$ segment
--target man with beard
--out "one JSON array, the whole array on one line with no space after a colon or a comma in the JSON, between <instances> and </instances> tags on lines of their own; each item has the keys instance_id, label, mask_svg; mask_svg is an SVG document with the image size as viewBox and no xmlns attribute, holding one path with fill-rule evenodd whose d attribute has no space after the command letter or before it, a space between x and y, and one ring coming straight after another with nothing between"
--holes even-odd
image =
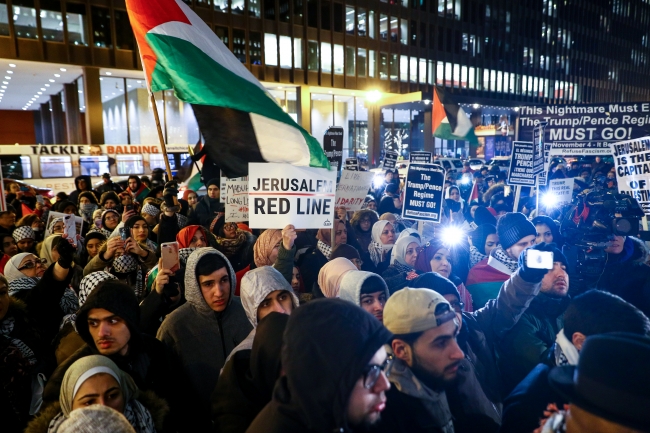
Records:
<instances>
[{"instance_id":1,"label":"man with beard","mask_svg":"<svg viewBox=\"0 0 650 433\"><path fill-rule=\"evenodd\" d=\"M405 288L393 294L388 300L384 310L384 326L394 334L391 345L395 360L388 376L392 386L387 393L388 404L377 431L396 433L401 432L454 433L453 420L444 387L456 378L461 360L465 357L456 340L461 326L456 314L447 300L441 295L430 289Z\"/></svg>"}]
</instances>

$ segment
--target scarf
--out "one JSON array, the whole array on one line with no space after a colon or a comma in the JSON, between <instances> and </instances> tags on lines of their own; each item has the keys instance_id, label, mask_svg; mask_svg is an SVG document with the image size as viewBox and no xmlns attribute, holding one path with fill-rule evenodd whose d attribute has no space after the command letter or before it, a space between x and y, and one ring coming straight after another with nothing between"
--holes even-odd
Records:
<instances>
[{"instance_id":1,"label":"scarf","mask_svg":"<svg viewBox=\"0 0 650 433\"><path fill-rule=\"evenodd\" d=\"M510 270L511 274L516 272L518 268L518 261L510 258L502 247L503 246L499 245L491 251L491 256L493 257Z\"/></svg>"},{"instance_id":2,"label":"scarf","mask_svg":"<svg viewBox=\"0 0 650 433\"><path fill-rule=\"evenodd\" d=\"M102 227L92 227L88 232L88 233L97 232L103 234L107 239L110 238L113 232L110 230L106 229Z\"/></svg>"},{"instance_id":3,"label":"scarf","mask_svg":"<svg viewBox=\"0 0 650 433\"><path fill-rule=\"evenodd\" d=\"M20 226L22 227L17 227L14 231L12 235L17 244L19 242L22 240L26 239L30 239L35 240L36 238L35 232L33 230L30 226Z\"/></svg>"},{"instance_id":4,"label":"scarf","mask_svg":"<svg viewBox=\"0 0 650 433\"><path fill-rule=\"evenodd\" d=\"M267 229L259 236L253 247L254 253L254 262L257 267L268 266L272 266L275 264L270 261L269 257L274 248L282 241L282 234L281 230L275 229Z\"/></svg>"},{"instance_id":5,"label":"scarf","mask_svg":"<svg viewBox=\"0 0 650 433\"><path fill-rule=\"evenodd\" d=\"M236 231L235 238L231 239L223 237L216 237L217 242L221 247L222 251L225 256L229 258L237 254L241 247L246 241L246 236L243 230L237 229Z\"/></svg>"},{"instance_id":6,"label":"scarf","mask_svg":"<svg viewBox=\"0 0 650 433\"><path fill-rule=\"evenodd\" d=\"M339 257L326 263L320 270L318 276L318 284L323 294L328 298L337 298L339 295L340 286L344 275L351 271L358 271L355 265L349 260L345 258Z\"/></svg>"},{"instance_id":7,"label":"scarf","mask_svg":"<svg viewBox=\"0 0 650 433\"><path fill-rule=\"evenodd\" d=\"M16 347L21 354L24 360L31 366L35 365L37 361L35 354L21 339L14 338L10 335L15 327L15 318L11 315L7 314L4 319L0 323L0 335L9 342L12 346Z\"/></svg>"},{"instance_id":8,"label":"scarf","mask_svg":"<svg viewBox=\"0 0 650 433\"><path fill-rule=\"evenodd\" d=\"M412 243L416 243L418 248L422 245L419 239L413 236L409 236L407 235L403 237L400 235L393 248L391 256L391 264L396 264L398 263L403 265L408 266L405 261L405 257L408 246Z\"/></svg>"},{"instance_id":9,"label":"scarf","mask_svg":"<svg viewBox=\"0 0 650 433\"><path fill-rule=\"evenodd\" d=\"M69 287L67 287L64 292L62 297L61 297L59 305L64 314L68 315L73 314L79 309L79 301L74 291ZM40 277L27 277L23 275L24 277L13 280L9 283L9 296L15 296L20 291L33 289L36 284L40 281Z\"/></svg>"},{"instance_id":10,"label":"scarf","mask_svg":"<svg viewBox=\"0 0 650 433\"><path fill-rule=\"evenodd\" d=\"M331 247L327 244L324 242L320 240L318 240L317 245L317 247L322 254L329 260L331 255Z\"/></svg>"},{"instance_id":11,"label":"scarf","mask_svg":"<svg viewBox=\"0 0 650 433\"><path fill-rule=\"evenodd\" d=\"M156 431L151 414L138 400L133 399L126 404L123 415L134 429L136 433L156 433ZM50 421L47 432L48 433L57 433L62 423L68 419L61 411Z\"/></svg>"},{"instance_id":12,"label":"scarf","mask_svg":"<svg viewBox=\"0 0 650 433\"><path fill-rule=\"evenodd\" d=\"M470 248L470 268L475 266L478 263L483 260L487 258L487 255L481 253L476 247L472 245Z\"/></svg>"},{"instance_id":13,"label":"scarf","mask_svg":"<svg viewBox=\"0 0 650 433\"><path fill-rule=\"evenodd\" d=\"M371 259L376 266L383 261L383 254L393 248L393 244L381 244L381 234L386 225L391 223L390 221L384 220L379 220L373 225L372 230L372 241L369 245L368 250L370 254Z\"/></svg>"},{"instance_id":14,"label":"scarf","mask_svg":"<svg viewBox=\"0 0 650 433\"><path fill-rule=\"evenodd\" d=\"M118 278L123 279L135 273L136 280L135 285L133 288L138 301L142 301L146 295L143 288L144 273L142 267L136 258L129 254L125 254L116 258L113 262L111 267L107 267L105 271L117 276Z\"/></svg>"},{"instance_id":15,"label":"scarf","mask_svg":"<svg viewBox=\"0 0 650 433\"><path fill-rule=\"evenodd\" d=\"M80 205L79 209L79 213L80 215L86 222L91 223L93 220L93 213L98 209L98 205L93 203L88 203L90 204L86 204Z\"/></svg>"},{"instance_id":16,"label":"scarf","mask_svg":"<svg viewBox=\"0 0 650 433\"><path fill-rule=\"evenodd\" d=\"M579 353L576 347L567 338L564 333L564 329L561 329L556 336L556 342L554 351L556 366L570 365L574 366L578 365Z\"/></svg>"}]
</instances>

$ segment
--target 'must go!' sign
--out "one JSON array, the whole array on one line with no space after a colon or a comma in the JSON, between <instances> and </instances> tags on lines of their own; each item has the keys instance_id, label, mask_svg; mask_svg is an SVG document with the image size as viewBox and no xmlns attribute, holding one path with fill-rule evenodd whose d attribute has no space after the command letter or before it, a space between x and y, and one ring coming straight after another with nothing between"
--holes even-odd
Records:
<instances>
[{"instance_id":1,"label":"'must go!' sign","mask_svg":"<svg viewBox=\"0 0 650 433\"><path fill-rule=\"evenodd\" d=\"M331 228L333 224L336 189L336 171L324 169L307 167L300 167L287 164L271 163L249 163L249 215L251 228L272 228L281 229L292 223L298 229L313 228Z\"/></svg>"}]
</instances>

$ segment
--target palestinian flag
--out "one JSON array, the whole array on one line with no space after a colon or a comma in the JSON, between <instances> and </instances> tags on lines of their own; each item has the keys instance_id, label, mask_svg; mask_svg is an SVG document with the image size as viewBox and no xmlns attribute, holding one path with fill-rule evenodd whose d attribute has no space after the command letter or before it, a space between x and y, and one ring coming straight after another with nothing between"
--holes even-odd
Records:
<instances>
[{"instance_id":1,"label":"palestinian flag","mask_svg":"<svg viewBox=\"0 0 650 433\"><path fill-rule=\"evenodd\" d=\"M432 113L432 124L433 136L443 139L452 140L466 140L473 144L478 144L478 140L474 132L474 129L469 118L465 112L459 105L445 101L444 93L436 87L434 91Z\"/></svg>"},{"instance_id":2,"label":"palestinian flag","mask_svg":"<svg viewBox=\"0 0 650 433\"><path fill-rule=\"evenodd\" d=\"M177 98L191 104L205 143L208 157L217 164L228 178L248 175L248 162L274 162L305 166L329 168L329 163L318 141L297 124L277 103L264 87L228 49L205 23L181 0L126 0L127 9L140 51L145 74L151 92L174 89Z\"/></svg>"}]
</instances>

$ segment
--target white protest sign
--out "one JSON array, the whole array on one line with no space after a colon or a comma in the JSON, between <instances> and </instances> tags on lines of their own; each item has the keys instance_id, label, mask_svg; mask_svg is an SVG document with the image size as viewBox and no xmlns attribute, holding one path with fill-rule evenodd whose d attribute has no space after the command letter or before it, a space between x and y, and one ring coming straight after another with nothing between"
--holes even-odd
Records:
<instances>
[{"instance_id":1,"label":"white protest sign","mask_svg":"<svg viewBox=\"0 0 650 433\"><path fill-rule=\"evenodd\" d=\"M557 205L561 205L571 203L573 196L574 183L575 179L573 178L566 178L564 179L555 179L549 181L548 192L549 193L553 194L556 200L555 203Z\"/></svg>"},{"instance_id":2,"label":"white protest sign","mask_svg":"<svg viewBox=\"0 0 650 433\"><path fill-rule=\"evenodd\" d=\"M344 169L336 190L336 208L344 207L346 211L357 211L361 209L362 205L374 178L374 172L369 172L355 171Z\"/></svg>"},{"instance_id":3,"label":"white protest sign","mask_svg":"<svg viewBox=\"0 0 650 433\"><path fill-rule=\"evenodd\" d=\"M637 139L611 144L612 156L613 154L616 166L616 173L619 193L629 195L637 200L646 215L650 215L650 136Z\"/></svg>"},{"instance_id":4,"label":"white protest sign","mask_svg":"<svg viewBox=\"0 0 650 433\"><path fill-rule=\"evenodd\" d=\"M249 216L248 203L248 177L240 177L242 178L228 179L226 182L226 189L222 192L226 192L225 213L225 222L239 222L248 221Z\"/></svg>"},{"instance_id":5,"label":"white protest sign","mask_svg":"<svg viewBox=\"0 0 650 433\"><path fill-rule=\"evenodd\" d=\"M45 230L44 237L46 238L51 234L50 228L51 222L53 219L66 217L68 215L63 213L58 212L50 211L45 225ZM84 222L82 218L78 216L75 216L75 220L76 230L77 234L81 234L82 232Z\"/></svg>"},{"instance_id":6,"label":"white protest sign","mask_svg":"<svg viewBox=\"0 0 650 433\"><path fill-rule=\"evenodd\" d=\"M292 223L298 229L315 228L331 228L333 223L336 192L336 181L337 171L318 168L293 166L289 164L271 163L249 163L249 228L268 228L281 229Z\"/></svg>"}]
</instances>

